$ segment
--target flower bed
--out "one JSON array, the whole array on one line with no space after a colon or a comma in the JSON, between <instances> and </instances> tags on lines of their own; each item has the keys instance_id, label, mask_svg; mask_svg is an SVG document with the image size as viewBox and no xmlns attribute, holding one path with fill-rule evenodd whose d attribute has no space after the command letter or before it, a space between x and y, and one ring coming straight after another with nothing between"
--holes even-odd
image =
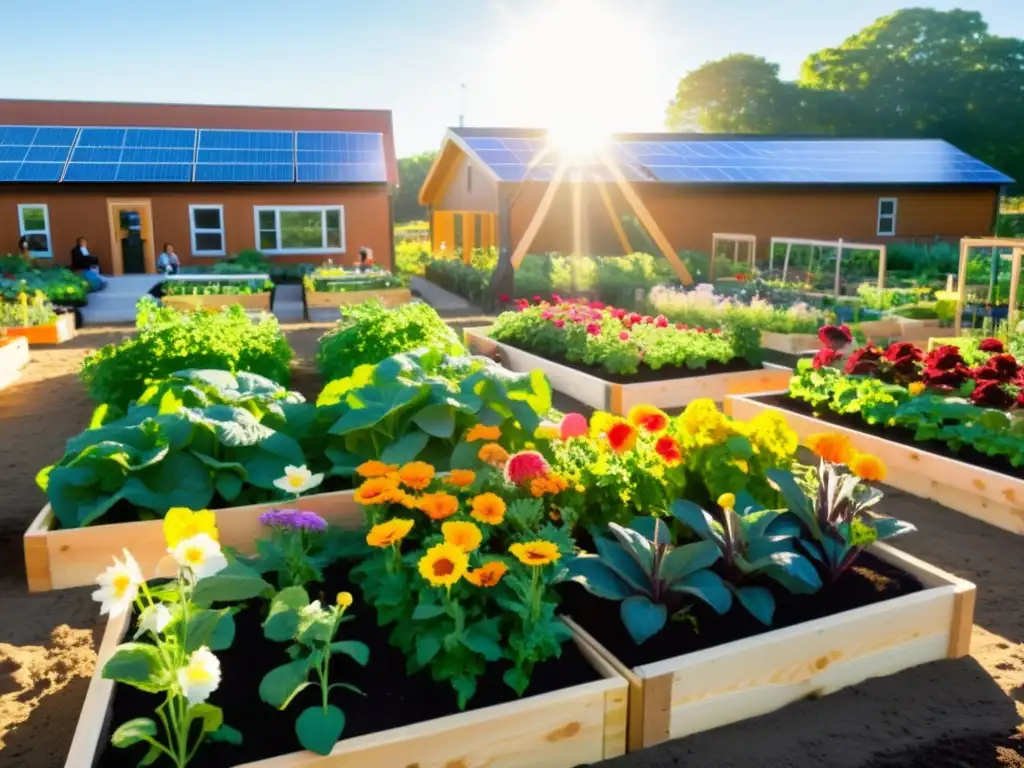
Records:
<instances>
[{"instance_id":1,"label":"flower bed","mask_svg":"<svg viewBox=\"0 0 1024 768\"><path fill-rule=\"evenodd\" d=\"M272 310L275 287L270 279L236 280L217 280L211 278L209 282L203 281L168 280L163 283L163 296L161 301L164 306L180 310L194 310L199 308L216 309L238 305L248 310L269 312Z\"/></svg>"},{"instance_id":2,"label":"flower bed","mask_svg":"<svg viewBox=\"0 0 1024 768\"><path fill-rule=\"evenodd\" d=\"M84 278L64 267L52 266L41 267L31 265L18 255L0 256L0 298L15 300L20 293L32 294L40 291L49 301L71 306L82 306L86 304L89 285Z\"/></svg>"},{"instance_id":3,"label":"flower bed","mask_svg":"<svg viewBox=\"0 0 1024 768\"><path fill-rule=\"evenodd\" d=\"M30 359L29 346L27 340L22 337L7 338L0 333L0 389L4 388L18 379L21 371L28 363Z\"/></svg>"},{"instance_id":4,"label":"flower bed","mask_svg":"<svg viewBox=\"0 0 1024 768\"><path fill-rule=\"evenodd\" d=\"M46 345L63 343L76 335L74 312L61 310L56 311L41 291L36 291L32 297L25 293L20 293L11 301L0 299L0 327L8 337L25 338L29 343Z\"/></svg>"},{"instance_id":5,"label":"flower bed","mask_svg":"<svg viewBox=\"0 0 1024 768\"><path fill-rule=\"evenodd\" d=\"M321 268L304 277L303 281L305 306L307 310L333 308L361 303L374 299L378 300L386 307L396 307L410 302L412 298L410 290L405 287L401 279L384 270L374 269L368 271L348 270L340 268Z\"/></svg>"}]
</instances>

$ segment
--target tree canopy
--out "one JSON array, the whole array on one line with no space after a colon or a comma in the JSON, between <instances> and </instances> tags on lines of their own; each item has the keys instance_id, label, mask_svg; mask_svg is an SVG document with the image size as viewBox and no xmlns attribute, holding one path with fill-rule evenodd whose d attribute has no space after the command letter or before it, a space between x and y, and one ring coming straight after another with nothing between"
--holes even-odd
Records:
<instances>
[{"instance_id":1,"label":"tree canopy","mask_svg":"<svg viewBox=\"0 0 1024 768\"><path fill-rule=\"evenodd\" d=\"M436 156L436 152L426 152L408 157L398 159L398 167L400 184L395 196L394 207L395 221L399 223L426 219L426 209L418 204L418 195L428 172Z\"/></svg>"},{"instance_id":2,"label":"tree canopy","mask_svg":"<svg viewBox=\"0 0 1024 768\"><path fill-rule=\"evenodd\" d=\"M1018 188L1024 185L1024 144L1019 135L1024 120L1024 40L992 35L980 12L910 8L880 18L836 47L823 49L806 57L798 81L780 81L778 66L754 55L734 54L706 64L682 78L667 114L667 125L674 130L902 138L910 137L943 138L1018 180Z\"/></svg>"}]
</instances>

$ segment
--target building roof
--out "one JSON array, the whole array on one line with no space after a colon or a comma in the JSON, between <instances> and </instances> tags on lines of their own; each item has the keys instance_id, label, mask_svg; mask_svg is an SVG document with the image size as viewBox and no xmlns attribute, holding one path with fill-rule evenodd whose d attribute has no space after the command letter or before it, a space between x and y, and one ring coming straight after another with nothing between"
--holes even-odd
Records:
<instances>
[{"instance_id":1,"label":"building roof","mask_svg":"<svg viewBox=\"0 0 1024 768\"><path fill-rule=\"evenodd\" d=\"M167 129L158 135L151 130L139 135L158 137L159 144L140 142L140 147L119 146L124 149L166 149L164 164L174 151L188 148L182 129L196 131L195 147L200 165L199 151L236 152L241 149L277 152L283 157L288 149L271 132L289 133L307 138L294 140L291 149L296 155L290 179L279 177L265 169L243 174L249 178L202 178L193 173L191 178L118 178L89 179L100 181L292 181L350 182L385 181L395 186L399 182L393 135L392 116L390 110L370 110L103 102L0 100L0 131L5 126L65 127L75 129L110 128ZM68 169L78 161L92 165L112 162L102 153L84 151L111 147L83 147L82 159L74 157L78 149L77 137L69 143L63 133L49 131L44 140L58 144L37 144L34 156L50 163L58 162L63 147ZM323 158L341 159L349 166L367 165L364 169L357 168L353 178L323 177ZM33 167L43 178L12 179L0 169L0 181L52 181L53 168ZM229 142L227 133L265 132L253 138L251 147ZM298 167L303 162L296 153L310 152L308 167L313 171L304 178ZM0 146L0 163L13 161L5 157L4 146ZM212 143L205 147L202 139L204 133L210 134ZM95 141L108 135L98 132L91 134ZM76 177L67 178L63 169L59 179L73 181ZM27 153L22 162L33 163ZM263 159L276 160L272 155L262 155ZM226 166L239 163L210 163ZM101 163L91 157L105 157Z\"/></svg>"},{"instance_id":2,"label":"building roof","mask_svg":"<svg viewBox=\"0 0 1024 768\"><path fill-rule=\"evenodd\" d=\"M858 185L1005 185L1014 180L941 139L863 139L730 134L659 133L614 133L602 156L579 157L568 161L572 179L607 183L615 179L604 161L610 161L631 182L701 185ZM551 181L563 155L548 145L547 132L536 128L449 128L435 167L439 166L446 151L462 152L476 159L498 182ZM430 174L421 193L421 199L433 197L438 174Z\"/></svg>"}]
</instances>

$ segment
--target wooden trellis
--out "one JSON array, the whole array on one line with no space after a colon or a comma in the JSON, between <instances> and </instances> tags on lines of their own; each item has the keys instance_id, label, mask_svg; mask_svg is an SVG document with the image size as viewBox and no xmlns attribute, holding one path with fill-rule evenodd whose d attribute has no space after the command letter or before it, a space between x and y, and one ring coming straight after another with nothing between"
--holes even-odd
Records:
<instances>
[{"instance_id":1,"label":"wooden trellis","mask_svg":"<svg viewBox=\"0 0 1024 768\"><path fill-rule=\"evenodd\" d=\"M715 278L715 260L719 242L726 243L732 243L733 249L732 259L735 265L739 260L739 247L741 243L746 243L748 247L748 260L750 269L753 273L755 266L757 240L756 236L747 234L713 233L712 238L712 248L709 263L707 282L713 283Z\"/></svg>"},{"instance_id":2,"label":"wooden trellis","mask_svg":"<svg viewBox=\"0 0 1024 768\"><path fill-rule=\"evenodd\" d=\"M796 238L772 237L770 241L769 256L769 275L773 274L775 244L786 244L786 251L782 272L782 280L785 281L789 267L792 245L806 245L821 248L834 248L837 252L834 279L834 294L837 299L840 295L842 254L844 250L870 250L877 251L879 255L879 269L877 281L877 286L880 296L884 291L887 254L887 249L886 245L850 242L840 239L833 241Z\"/></svg>"},{"instance_id":3,"label":"wooden trellis","mask_svg":"<svg viewBox=\"0 0 1024 768\"><path fill-rule=\"evenodd\" d=\"M967 282L967 272L970 250L974 248L1012 248L1010 291L1007 320L1010 330L1015 327L1018 313L1017 298L1020 279L1021 264L1024 253L1024 239L1004 238L962 238L960 244L960 256L957 285L958 294L954 330L955 335L960 336L962 329L962 315L966 298Z\"/></svg>"}]
</instances>

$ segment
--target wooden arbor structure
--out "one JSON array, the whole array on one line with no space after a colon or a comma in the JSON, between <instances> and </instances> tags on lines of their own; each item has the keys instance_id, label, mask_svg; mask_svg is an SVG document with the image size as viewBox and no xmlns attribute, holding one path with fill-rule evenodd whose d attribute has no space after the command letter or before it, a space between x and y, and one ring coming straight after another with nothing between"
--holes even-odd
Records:
<instances>
[{"instance_id":1,"label":"wooden arbor structure","mask_svg":"<svg viewBox=\"0 0 1024 768\"><path fill-rule=\"evenodd\" d=\"M739 247L741 243L746 243L748 250L748 261L751 273L755 268L757 241L756 236L747 234L713 233L712 238L712 247L709 262L707 282L713 283L715 279L715 260L717 256L719 243L727 244L731 243L733 247L732 259L735 265L739 260Z\"/></svg>"},{"instance_id":2,"label":"wooden arbor structure","mask_svg":"<svg viewBox=\"0 0 1024 768\"><path fill-rule=\"evenodd\" d=\"M786 279L793 245L806 245L815 248L835 248L837 252L834 280L834 296L838 298L840 294L842 254L844 250L872 250L879 253L879 268L877 282L877 286L880 296L884 290L887 259L887 249L885 245L850 242L840 239L834 241L794 238L774 237L770 239L769 256L769 275L773 272L775 244L786 245L786 249L781 278L784 283Z\"/></svg>"},{"instance_id":3,"label":"wooden arbor structure","mask_svg":"<svg viewBox=\"0 0 1024 768\"><path fill-rule=\"evenodd\" d=\"M1024 253L1024 239L1000 238L962 238L960 245L960 256L957 285L957 306L955 318L954 335L960 336L962 328L962 316L967 290L967 268L971 249L983 247L998 248L1012 248L1010 286L1009 290L1007 322L1011 330L1015 326L1018 312L1018 295L1022 257Z\"/></svg>"},{"instance_id":4,"label":"wooden arbor structure","mask_svg":"<svg viewBox=\"0 0 1024 768\"><path fill-rule=\"evenodd\" d=\"M556 167L553 177L545 191L534 214L512 254L510 262L513 270L517 270L523 261L548 215L559 190L564 183L570 184L574 222L574 253L581 254L583 249L582 221L583 215L582 184L587 182L576 179L566 182L565 177L574 166L573 160L561 159ZM607 169L633 211L667 259L683 285L692 285L693 278L651 213L607 152L602 150L597 157ZM602 198L611 212L610 201L605 190L601 188ZM616 229L619 238L628 244L620 225ZM612 215L613 223L618 220Z\"/></svg>"}]
</instances>

